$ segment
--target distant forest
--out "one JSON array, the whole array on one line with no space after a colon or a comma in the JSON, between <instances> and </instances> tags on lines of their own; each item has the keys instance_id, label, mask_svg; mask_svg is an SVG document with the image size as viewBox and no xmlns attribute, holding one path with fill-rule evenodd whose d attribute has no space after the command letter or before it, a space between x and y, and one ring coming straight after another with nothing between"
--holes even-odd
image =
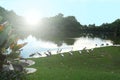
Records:
<instances>
[{"instance_id":1,"label":"distant forest","mask_svg":"<svg viewBox=\"0 0 120 80\"><path fill-rule=\"evenodd\" d=\"M106 35L108 38L112 38L108 36L116 37L120 37L120 19L118 19L111 23L103 23L102 25L98 26L97 26L94 24L84 25L80 24L74 16L69 16L63 17L65 16L61 13L59 13L59 14L52 17L47 17L42 19L40 23L37 27L35 26L32 27L36 27L36 29L31 30L26 28L29 28L29 26L25 24L24 18L22 16L18 16L15 12L11 10L12 11L5 10L4 8L0 7L0 23L4 23L2 22L7 21L12 25L16 32L14 33L25 36L26 35L23 35L23 33L28 34L38 35L41 37L48 36L48 37L51 36L57 37L58 36L63 38L66 37L73 37L78 36L85 34L86 34L92 37L92 36L96 36L96 37L100 35L104 35L103 39ZM40 33L42 35L39 35Z\"/></svg>"}]
</instances>

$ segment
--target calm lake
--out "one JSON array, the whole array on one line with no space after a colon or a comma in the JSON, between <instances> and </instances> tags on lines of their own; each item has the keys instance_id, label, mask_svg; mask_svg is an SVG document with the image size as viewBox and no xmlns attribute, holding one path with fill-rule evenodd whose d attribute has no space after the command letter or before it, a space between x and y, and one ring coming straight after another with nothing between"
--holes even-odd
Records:
<instances>
[{"instance_id":1,"label":"calm lake","mask_svg":"<svg viewBox=\"0 0 120 80\"><path fill-rule=\"evenodd\" d=\"M102 43L103 44L104 44L105 47L107 45L105 44L113 45L113 42L110 40L106 40L99 38L95 38L85 37L69 38L65 40L67 41L62 40L57 43L54 41L44 40L40 39L36 39L34 36L30 35L28 37L24 39L20 39L18 42L19 45L19 43L28 42L28 44L21 49L23 49L21 53L21 56L27 58L28 58L30 54L39 52L40 53L42 54L41 58L42 57L47 55L43 54L49 50L49 52L50 50L52 54L57 54L57 50L59 49L59 50L61 49L62 50L61 53L71 51L81 50L86 47L86 49L92 49L90 48L100 47ZM33 57L40 57L38 54L37 54ZM97 43L97 47L96 45Z\"/></svg>"}]
</instances>

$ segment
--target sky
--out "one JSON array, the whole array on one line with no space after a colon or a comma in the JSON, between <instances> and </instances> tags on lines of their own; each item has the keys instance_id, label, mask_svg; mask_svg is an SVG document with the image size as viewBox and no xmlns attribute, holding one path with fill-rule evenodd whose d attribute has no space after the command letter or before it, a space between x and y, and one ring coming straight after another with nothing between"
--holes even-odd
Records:
<instances>
[{"instance_id":1,"label":"sky","mask_svg":"<svg viewBox=\"0 0 120 80\"><path fill-rule=\"evenodd\" d=\"M120 18L120 0L0 0L0 6L8 10L12 10L17 14L21 16L25 16L32 12L36 12L38 14L36 14L39 18L46 17L51 17L57 15L59 13L63 13L65 17L66 16L75 16L78 21L83 25L93 24L100 25L103 23L110 23L114 21L119 18Z\"/></svg>"}]
</instances>

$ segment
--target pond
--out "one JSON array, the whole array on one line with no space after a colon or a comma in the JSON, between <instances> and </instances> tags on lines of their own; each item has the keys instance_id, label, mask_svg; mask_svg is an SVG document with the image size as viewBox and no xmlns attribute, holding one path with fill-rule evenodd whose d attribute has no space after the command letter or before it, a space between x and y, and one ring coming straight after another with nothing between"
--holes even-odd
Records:
<instances>
[{"instance_id":1,"label":"pond","mask_svg":"<svg viewBox=\"0 0 120 80\"><path fill-rule=\"evenodd\" d=\"M62 51L60 53L71 51L82 50L83 48L90 49L97 47L100 47L101 45L101 44L105 46L108 45L113 45L113 42L110 40L106 40L99 38L95 38L85 37L69 38L65 40L67 41L62 40L57 43L54 41L39 39L38 39L35 37L31 35L30 34L27 38L18 40L18 44L25 42L28 42L28 44L22 48L21 55L22 57L26 58L30 57L28 56L34 53L38 53L38 52L42 54L42 56L41 56L37 54L33 56L36 57L42 57L46 56L45 53L46 52L48 52L48 50L53 54L51 55L57 54L57 51L60 50Z\"/></svg>"}]
</instances>

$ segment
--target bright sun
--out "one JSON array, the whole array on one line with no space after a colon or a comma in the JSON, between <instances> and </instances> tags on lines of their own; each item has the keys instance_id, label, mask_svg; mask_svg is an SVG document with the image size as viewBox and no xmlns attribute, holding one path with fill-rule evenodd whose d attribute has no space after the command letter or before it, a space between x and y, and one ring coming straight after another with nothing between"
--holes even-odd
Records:
<instances>
[{"instance_id":1,"label":"bright sun","mask_svg":"<svg viewBox=\"0 0 120 80\"><path fill-rule=\"evenodd\" d=\"M40 21L40 19L39 12L32 10L30 11L28 11L25 16L26 23L29 25L37 25Z\"/></svg>"}]
</instances>

